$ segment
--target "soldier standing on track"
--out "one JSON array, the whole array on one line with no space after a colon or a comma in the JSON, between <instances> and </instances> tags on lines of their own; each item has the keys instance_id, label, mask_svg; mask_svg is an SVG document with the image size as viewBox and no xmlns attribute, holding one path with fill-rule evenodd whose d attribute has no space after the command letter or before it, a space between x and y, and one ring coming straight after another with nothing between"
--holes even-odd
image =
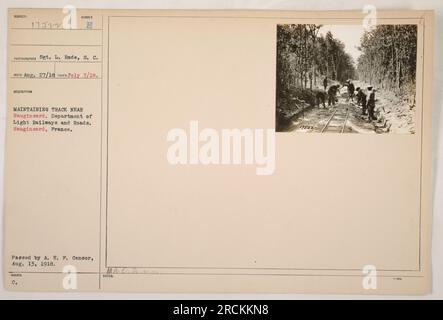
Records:
<instances>
[{"instance_id":1,"label":"soldier standing on track","mask_svg":"<svg viewBox=\"0 0 443 320\"><path fill-rule=\"evenodd\" d=\"M326 76L323 81L324 90L326 91L328 84L328 79Z\"/></svg>"},{"instance_id":2,"label":"soldier standing on track","mask_svg":"<svg viewBox=\"0 0 443 320\"><path fill-rule=\"evenodd\" d=\"M361 114L366 115L367 113L367 96L365 92L364 92L362 88L359 87L356 89L357 93L357 105L361 104L363 111L363 113Z\"/></svg>"},{"instance_id":3,"label":"soldier standing on track","mask_svg":"<svg viewBox=\"0 0 443 320\"><path fill-rule=\"evenodd\" d=\"M352 102L354 98L355 87L353 83L349 80L347 82L347 88L349 97Z\"/></svg>"},{"instance_id":4,"label":"soldier standing on track","mask_svg":"<svg viewBox=\"0 0 443 320\"><path fill-rule=\"evenodd\" d=\"M375 92L376 90L372 87L368 87L369 98L367 104L368 111L369 115L369 121L373 120L377 120L377 119L374 114L375 104Z\"/></svg>"},{"instance_id":5,"label":"soldier standing on track","mask_svg":"<svg viewBox=\"0 0 443 320\"><path fill-rule=\"evenodd\" d=\"M328 91L328 106L334 106L337 100L337 97L336 97L339 87L338 85L333 85L332 87L331 85Z\"/></svg>"}]
</instances>

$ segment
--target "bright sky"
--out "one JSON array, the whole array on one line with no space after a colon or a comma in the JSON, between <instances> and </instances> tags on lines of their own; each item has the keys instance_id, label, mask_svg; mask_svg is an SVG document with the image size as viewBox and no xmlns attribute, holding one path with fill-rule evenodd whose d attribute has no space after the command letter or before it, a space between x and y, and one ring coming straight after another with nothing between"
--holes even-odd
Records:
<instances>
[{"instance_id":1,"label":"bright sky","mask_svg":"<svg viewBox=\"0 0 443 320\"><path fill-rule=\"evenodd\" d=\"M355 64L357 61L357 59L360 55L361 52L356 48L360 45L360 41L362 34L363 36L364 30L363 25L323 25L319 31L319 35L325 35L330 30L334 37L340 40L345 44L345 51L351 55Z\"/></svg>"}]
</instances>

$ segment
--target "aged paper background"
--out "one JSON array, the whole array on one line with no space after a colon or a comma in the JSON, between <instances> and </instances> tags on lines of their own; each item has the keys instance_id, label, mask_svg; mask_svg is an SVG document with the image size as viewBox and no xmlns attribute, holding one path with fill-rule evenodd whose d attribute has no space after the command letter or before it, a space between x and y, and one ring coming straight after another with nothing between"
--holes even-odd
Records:
<instances>
[{"instance_id":1,"label":"aged paper background","mask_svg":"<svg viewBox=\"0 0 443 320\"><path fill-rule=\"evenodd\" d=\"M80 131L70 136L56 136L32 139L9 136L7 157L13 169L7 168L6 200L20 193L27 201L13 201L13 210L6 206L7 224L7 256L17 252L47 252L62 255L71 247L69 254L96 256L94 263L79 264L85 290L97 290L97 276L94 272L106 272L108 267L124 273L101 278L100 287L105 290L283 292L361 292L361 267L366 264L375 264L382 272L380 293L419 293L427 291L429 282L428 229L430 218L430 91L422 91L424 78L417 78L417 101L424 100L424 112L417 114L417 132L424 133L408 136L331 136L277 134L277 171L270 177L255 176L252 167L172 167L165 160L167 130L177 127L186 128L190 120L198 120L203 127L224 128L272 128L274 123L275 79L275 24L279 23L322 22L359 23L361 14L352 13L315 13L315 20L307 13L186 13L200 18L161 17L162 12L105 12L112 17L103 26L104 42L109 54L103 56L102 78L110 79L104 86L99 85L103 103L89 99L96 87L78 84L67 90L92 90L75 101L106 112L106 118L87 132ZM431 28L423 29L423 12L383 13L379 18L398 23L418 23L419 51L426 31L432 39ZM60 279L46 274L25 275L26 290L34 288L56 290ZM417 75L433 65L425 56L432 51L430 40L426 45L424 64L419 63ZM51 103L63 104L70 92L63 93L63 84ZM8 210L33 213L24 221L19 217L9 218ZM167 54L178 49L183 53L181 59L169 59ZM42 85L40 98L43 104L49 94ZM352 172L361 172L366 180L357 180ZM40 188L28 183L30 172ZM54 150L63 150L62 157L53 158ZM100 194L100 183L107 185L107 193ZM164 43L165 38L176 37L180 41ZM69 186L70 196L66 197L62 186ZM51 177L62 179L55 187ZM41 197L48 197L52 200L41 204ZM215 38L210 35L221 31L222 37ZM379 200L361 204L369 197ZM107 176L100 174L107 163ZM433 19L427 18L426 25L431 27ZM20 164L27 159L33 159L32 163ZM108 142L103 145L103 130ZM180 11L167 14L181 16ZM330 201L318 201L322 197Z\"/></svg>"}]
</instances>

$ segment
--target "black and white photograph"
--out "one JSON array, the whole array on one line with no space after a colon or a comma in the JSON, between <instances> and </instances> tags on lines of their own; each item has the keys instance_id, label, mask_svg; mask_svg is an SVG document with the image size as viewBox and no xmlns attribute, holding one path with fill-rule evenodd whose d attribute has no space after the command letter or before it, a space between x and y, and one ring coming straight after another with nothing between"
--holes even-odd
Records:
<instances>
[{"instance_id":1,"label":"black and white photograph","mask_svg":"<svg viewBox=\"0 0 443 320\"><path fill-rule=\"evenodd\" d=\"M417 25L377 25L370 27L358 25L283 24L277 26L276 119L276 132L322 133L368 133L415 134L417 50Z\"/></svg>"},{"instance_id":2,"label":"black and white photograph","mask_svg":"<svg viewBox=\"0 0 443 320\"><path fill-rule=\"evenodd\" d=\"M0 0L0 37L1 153L0 300L12 300L15 314L29 309L31 317L37 315L36 307L18 309L18 300L154 300L142 310L147 317L162 319L280 319L299 310L296 300L434 300L443 298L443 39L443 0L270 1L176 0L87 0L44 0L31 5L29 0ZM317 309L330 315L332 307Z\"/></svg>"}]
</instances>

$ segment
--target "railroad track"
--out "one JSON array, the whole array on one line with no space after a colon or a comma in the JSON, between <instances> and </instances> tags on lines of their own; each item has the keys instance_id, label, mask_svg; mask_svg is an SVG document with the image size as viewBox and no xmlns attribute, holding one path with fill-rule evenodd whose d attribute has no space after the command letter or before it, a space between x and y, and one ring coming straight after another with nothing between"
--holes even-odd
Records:
<instances>
[{"instance_id":1,"label":"railroad track","mask_svg":"<svg viewBox=\"0 0 443 320\"><path fill-rule=\"evenodd\" d=\"M344 133L349 116L349 107L345 107L347 108L335 108L332 114L328 119L325 125L321 128L321 133L331 132L340 133Z\"/></svg>"}]
</instances>

